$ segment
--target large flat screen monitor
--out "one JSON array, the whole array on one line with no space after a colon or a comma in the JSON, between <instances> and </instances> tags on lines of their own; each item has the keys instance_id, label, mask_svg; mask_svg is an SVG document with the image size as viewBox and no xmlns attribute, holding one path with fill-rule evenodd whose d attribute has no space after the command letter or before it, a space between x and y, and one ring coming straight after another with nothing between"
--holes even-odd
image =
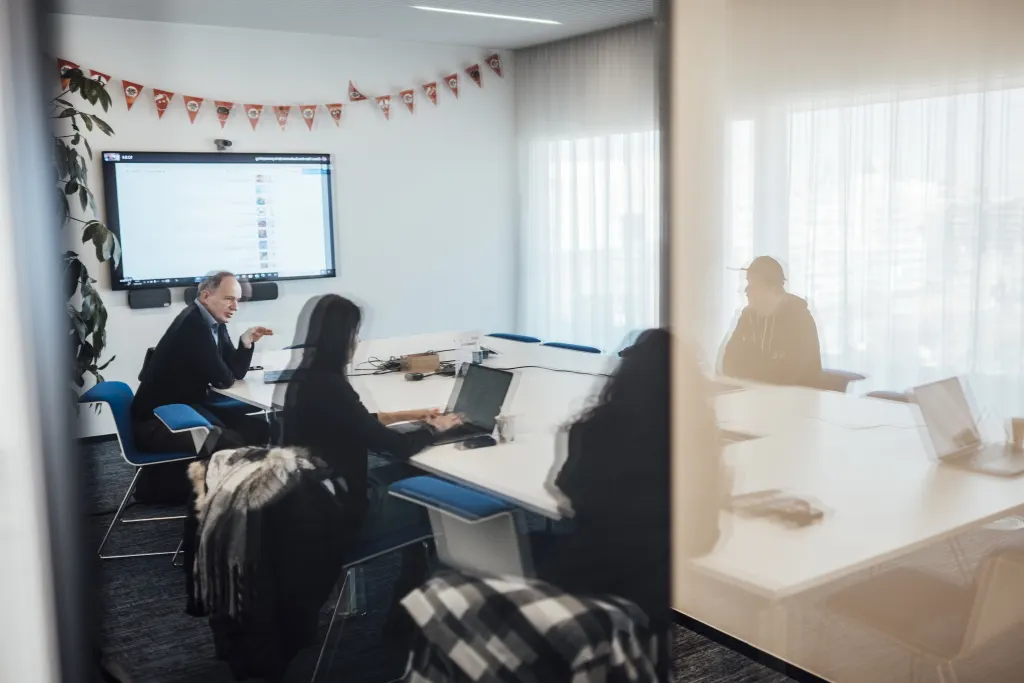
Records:
<instances>
[{"instance_id":1,"label":"large flat screen monitor","mask_svg":"<svg viewBox=\"0 0 1024 683\"><path fill-rule=\"evenodd\" d=\"M285 154L183 153L104 151L103 156L107 225L119 237L122 255L119 265L111 264L111 283L114 290L191 285L211 272L226 270L253 281L335 277L331 168L329 154Z\"/></svg>"}]
</instances>

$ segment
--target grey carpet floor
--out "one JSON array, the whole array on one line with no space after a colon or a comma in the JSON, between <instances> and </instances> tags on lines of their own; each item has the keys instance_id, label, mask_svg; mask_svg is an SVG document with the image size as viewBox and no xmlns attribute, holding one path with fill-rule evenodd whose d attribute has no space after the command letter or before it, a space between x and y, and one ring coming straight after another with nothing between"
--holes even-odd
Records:
<instances>
[{"instance_id":1,"label":"grey carpet floor","mask_svg":"<svg viewBox=\"0 0 1024 683\"><path fill-rule=\"evenodd\" d=\"M212 639L205 621L184 614L184 581L182 569L173 567L169 557L106 560L101 566L98 591L101 642L107 654L117 660L140 683L227 683L232 680L227 666L215 658ZM384 558L365 567L367 614L346 621L332 634L325 680L349 683L375 683L392 680L401 675L405 665L403 654L382 646L379 636L398 566L395 558ZM673 681L700 683L782 683L790 680L686 629L675 628L673 647ZM93 474L89 504L95 515L90 517L91 547L97 546L134 472L123 460L116 440L83 446L83 455ZM110 553L122 553L173 550L180 538L180 521L117 526L105 550ZM293 663L288 675L289 681L309 681L317 654L309 650ZM134 505L127 511L126 518L178 514L176 510Z\"/></svg>"}]
</instances>

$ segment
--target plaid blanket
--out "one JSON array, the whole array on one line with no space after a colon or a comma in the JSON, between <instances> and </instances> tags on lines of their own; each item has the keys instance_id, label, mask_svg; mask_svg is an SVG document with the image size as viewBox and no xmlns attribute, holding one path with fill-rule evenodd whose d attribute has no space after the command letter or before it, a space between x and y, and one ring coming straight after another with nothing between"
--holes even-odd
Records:
<instances>
[{"instance_id":1,"label":"plaid blanket","mask_svg":"<svg viewBox=\"0 0 1024 683\"><path fill-rule=\"evenodd\" d=\"M437 574L422 587L405 596L402 603L420 629L406 678L407 683L509 683L513 682L548 683L652 683L657 681L655 637L648 631L647 618L633 603L617 598L582 598L569 595L548 583L520 578L489 577L460 572L448 571Z\"/></svg>"}]
</instances>

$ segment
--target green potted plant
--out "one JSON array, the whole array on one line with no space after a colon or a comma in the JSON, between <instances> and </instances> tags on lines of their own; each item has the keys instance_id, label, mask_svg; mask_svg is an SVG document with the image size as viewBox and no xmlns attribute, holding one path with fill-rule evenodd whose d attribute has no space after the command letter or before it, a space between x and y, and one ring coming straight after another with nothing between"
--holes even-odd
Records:
<instances>
[{"instance_id":1,"label":"green potted plant","mask_svg":"<svg viewBox=\"0 0 1024 683\"><path fill-rule=\"evenodd\" d=\"M62 73L68 85L62 93L52 99L53 109L50 116L54 121L54 165L59 196L58 205L63 226L80 230L82 244L92 243L98 262L113 260L116 265L120 258L120 248L115 235L97 218L94 193L89 186L88 165L82 149L90 160L94 154L87 135L98 131L110 137L114 131L104 120L92 113L78 108L84 104L108 110L112 100L103 82L85 76L79 68ZM115 358L101 360L106 344L107 311L88 269L74 249L63 252L63 266L70 340L74 357L72 382L79 388L84 387L86 375L92 375L96 382L103 381L102 372ZM69 100L72 94L83 100L78 107Z\"/></svg>"}]
</instances>

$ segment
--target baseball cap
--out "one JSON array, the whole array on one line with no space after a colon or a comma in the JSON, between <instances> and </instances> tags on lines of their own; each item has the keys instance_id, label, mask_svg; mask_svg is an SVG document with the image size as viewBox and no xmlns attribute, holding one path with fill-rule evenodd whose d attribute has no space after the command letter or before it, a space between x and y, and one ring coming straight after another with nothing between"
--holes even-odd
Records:
<instances>
[{"instance_id":1,"label":"baseball cap","mask_svg":"<svg viewBox=\"0 0 1024 683\"><path fill-rule=\"evenodd\" d=\"M780 286L784 285L786 280L782 266L778 261L769 256L759 256L752 261L746 268L740 269L768 284L776 284Z\"/></svg>"}]
</instances>

